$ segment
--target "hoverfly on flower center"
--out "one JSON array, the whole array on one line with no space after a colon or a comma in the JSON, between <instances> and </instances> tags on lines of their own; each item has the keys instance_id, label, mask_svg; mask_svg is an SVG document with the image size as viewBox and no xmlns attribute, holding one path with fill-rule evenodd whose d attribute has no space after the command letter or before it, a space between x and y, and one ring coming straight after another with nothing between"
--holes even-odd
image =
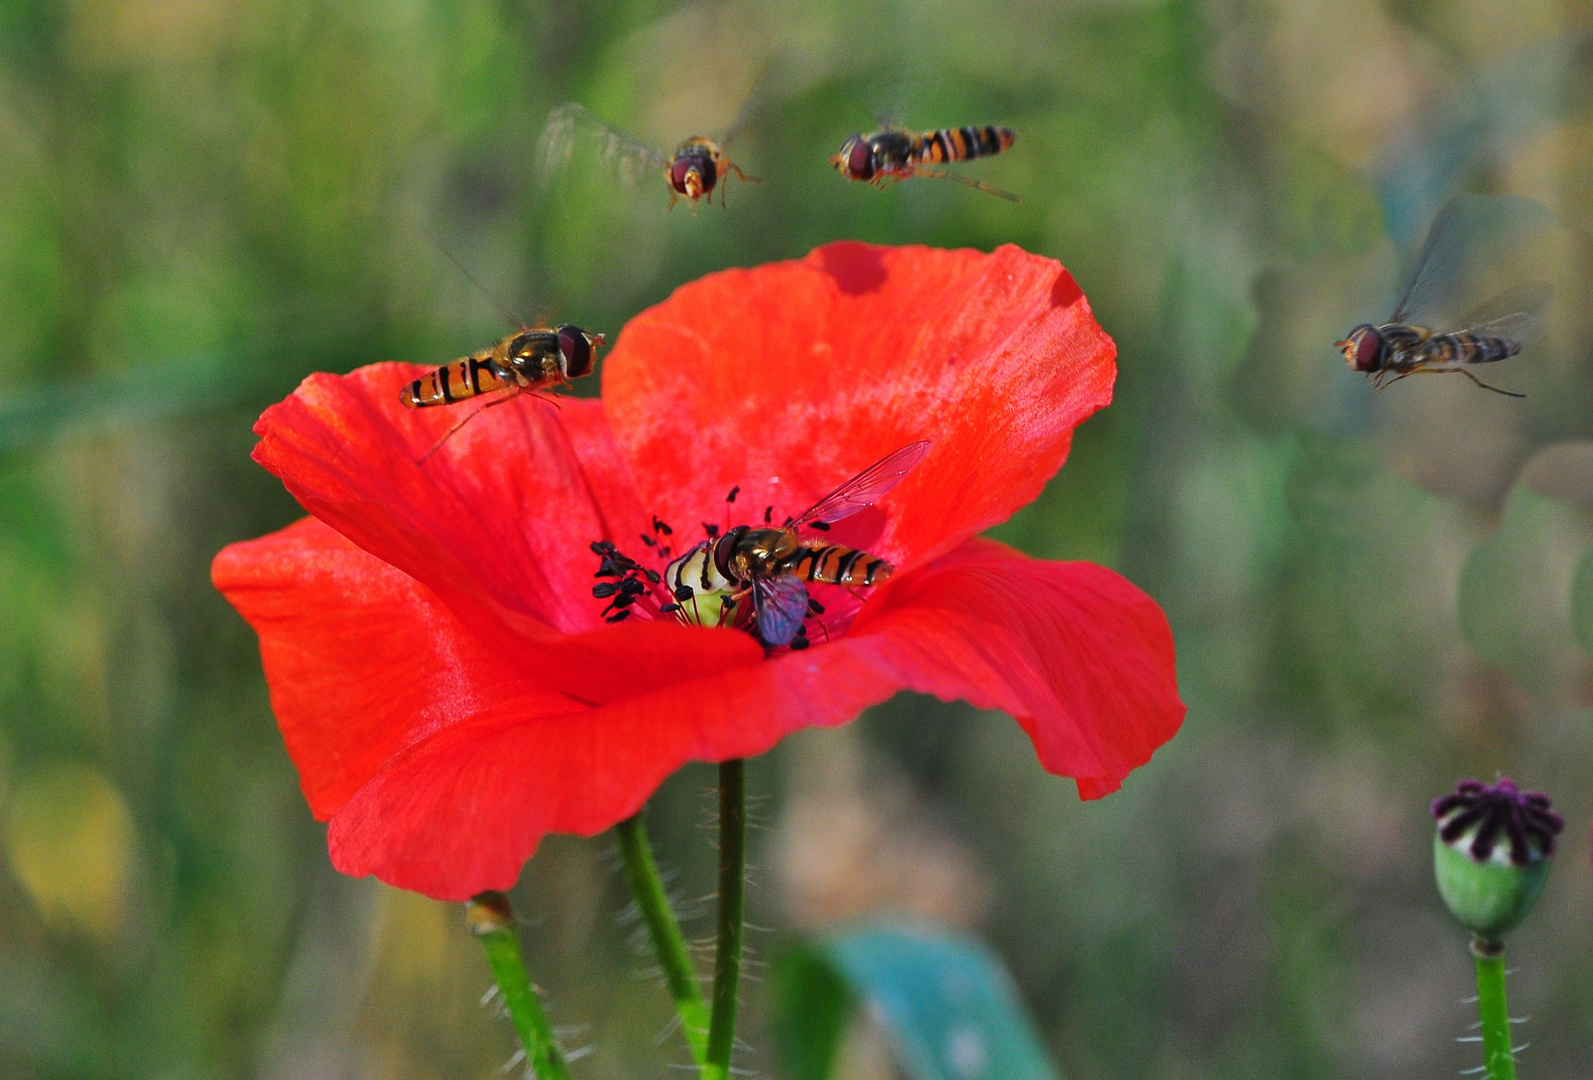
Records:
<instances>
[{"instance_id":1,"label":"hoverfly on flower center","mask_svg":"<svg viewBox=\"0 0 1593 1080\"><path fill-rule=\"evenodd\" d=\"M808 647L807 621L825 614L825 606L809 595L809 584L831 585L856 590L883 583L895 570L890 562L869 552L808 536L805 531L826 532L832 524L873 505L921 461L932 444L920 440L898 449L848 480L806 510L775 526L772 507L765 510L762 523L724 528L704 522L705 539L677 556L666 539L674 531L655 517L653 535L642 534L641 541L667 562L662 571L646 568L604 540L590 546L601 561L593 596L610 601L602 616L609 622L623 621L639 610L657 618L668 614L689 625L733 627L751 633L768 649L786 646L796 651ZM740 488L731 490L726 502L732 505Z\"/></svg>"}]
</instances>

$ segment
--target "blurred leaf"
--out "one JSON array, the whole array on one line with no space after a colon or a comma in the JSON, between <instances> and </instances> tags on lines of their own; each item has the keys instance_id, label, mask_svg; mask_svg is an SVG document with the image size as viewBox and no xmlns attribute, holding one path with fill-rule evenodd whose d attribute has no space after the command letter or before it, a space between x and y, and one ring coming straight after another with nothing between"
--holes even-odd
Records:
<instances>
[{"instance_id":1,"label":"blurred leaf","mask_svg":"<svg viewBox=\"0 0 1593 1080\"><path fill-rule=\"evenodd\" d=\"M1528 691L1542 696L1562 684L1579 662L1572 612L1573 581L1582 575L1577 566L1593 548L1593 519L1583 507L1541 493L1519 483L1508 498L1498 531L1470 555L1460 577L1459 616L1467 642L1484 658L1501 666Z\"/></svg>"},{"instance_id":2,"label":"blurred leaf","mask_svg":"<svg viewBox=\"0 0 1593 1080\"><path fill-rule=\"evenodd\" d=\"M1593 657L1593 549L1590 549L1578 566L1572 580L1571 615L1573 629L1584 651Z\"/></svg>"},{"instance_id":3,"label":"blurred leaf","mask_svg":"<svg viewBox=\"0 0 1593 1080\"><path fill-rule=\"evenodd\" d=\"M131 814L116 787L100 772L85 765L58 765L25 778L12 794L6 816L6 851L11 869L48 924L61 929L78 929L104 941L115 931L122 917L135 840Z\"/></svg>"},{"instance_id":4,"label":"blurred leaf","mask_svg":"<svg viewBox=\"0 0 1593 1080\"><path fill-rule=\"evenodd\" d=\"M0 397L0 455L57 436L93 433L217 408L267 393L286 392L296 378L312 370L343 367L340 363L328 364L328 357L348 352L336 346L348 337L341 330L322 332L285 341L261 341L201 354L181 361L138 366L103 376L38 387ZM298 360L284 363L283 356L299 356Z\"/></svg>"},{"instance_id":5,"label":"blurred leaf","mask_svg":"<svg viewBox=\"0 0 1593 1080\"><path fill-rule=\"evenodd\" d=\"M822 948L804 943L782 953L772 975L771 993L777 1009L771 1029L777 1059L781 1062L781 1074L790 1080L825 1080L829 1078L855 999L844 979L831 963Z\"/></svg>"},{"instance_id":6,"label":"blurred leaf","mask_svg":"<svg viewBox=\"0 0 1593 1080\"><path fill-rule=\"evenodd\" d=\"M793 950L782 957L774 979L776 1050L784 1074L797 1080L824 1080L830 1075L852 1001L862 1001L887 1034L898 1061L912 1080L1056 1080L1060 1076L1050 1063L1001 961L979 942L939 927L878 925L845 932Z\"/></svg>"}]
</instances>

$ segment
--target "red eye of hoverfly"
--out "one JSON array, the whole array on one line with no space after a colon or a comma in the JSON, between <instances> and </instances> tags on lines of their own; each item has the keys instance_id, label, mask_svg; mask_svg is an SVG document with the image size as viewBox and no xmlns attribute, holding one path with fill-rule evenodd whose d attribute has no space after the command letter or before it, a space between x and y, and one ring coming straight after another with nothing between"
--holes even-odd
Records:
<instances>
[{"instance_id":1,"label":"red eye of hoverfly","mask_svg":"<svg viewBox=\"0 0 1593 1080\"><path fill-rule=\"evenodd\" d=\"M1381 337L1373 327L1366 326L1358 341L1355 359L1355 369L1361 371L1372 371L1377 370L1383 343Z\"/></svg>"},{"instance_id":2,"label":"red eye of hoverfly","mask_svg":"<svg viewBox=\"0 0 1593 1080\"><path fill-rule=\"evenodd\" d=\"M571 324L564 324L558 328L557 333L561 353L565 363L565 377L576 378L589 374L593 366L593 351L584 333L577 327Z\"/></svg>"},{"instance_id":3,"label":"red eye of hoverfly","mask_svg":"<svg viewBox=\"0 0 1593 1080\"><path fill-rule=\"evenodd\" d=\"M854 179L863 180L871 179L873 175L872 146L859 136L853 136L846 154L846 163L848 175Z\"/></svg>"}]
</instances>

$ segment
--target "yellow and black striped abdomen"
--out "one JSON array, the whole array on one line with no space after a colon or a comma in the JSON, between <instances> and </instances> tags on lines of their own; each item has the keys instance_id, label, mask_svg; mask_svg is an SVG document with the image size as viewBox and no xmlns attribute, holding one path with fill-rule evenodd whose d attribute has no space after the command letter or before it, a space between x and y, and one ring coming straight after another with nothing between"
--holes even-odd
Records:
<instances>
[{"instance_id":1,"label":"yellow and black striped abdomen","mask_svg":"<svg viewBox=\"0 0 1593 1080\"><path fill-rule=\"evenodd\" d=\"M1435 351L1437 360L1447 364L1478 364L1494 362L1516 355L1521 349L1521 343L1505 338L1464 333L1436 335L1425 342L1428 348Z\"/></svg>"},{"instance_id":2,"label":"yellow and black striped abdomen","mask_svg":"<svg viewBox=\"0 0 1593 1080\"><path fill-rule=\"evenodd\" d=\"M1015 139L1015 132L1010 128L990 126L942 129L922 135L916 155L919 161L927 163L955 162L995 154L1011 146Z\"/></svg>"},{"instance_id":3,"label":"yellow and black striped abdomen","mask_svg":"<svg viewBox=\"0 0 1593 1080\"><path fill-rule=\"evenodd\" d=\"M507 377L490 357L488 352L460 359L412 382L402 391L400 399L404 405L414 408L448 405L454 402L516 385L512 377Z\"/></svg>"},{"instance_id":4,"label":"yellow and black striped abdomen","mask_svg":"<svg viewBox=\"0 0 1593 1080\"><path fill-rule=\"evenodd\" d=\"M805 581L858 586L868 586L883 582L891 575L893 568L887 561L860 550L838 545L805 545L782 562L781 570Z\"/></svg>"}]
</instances>

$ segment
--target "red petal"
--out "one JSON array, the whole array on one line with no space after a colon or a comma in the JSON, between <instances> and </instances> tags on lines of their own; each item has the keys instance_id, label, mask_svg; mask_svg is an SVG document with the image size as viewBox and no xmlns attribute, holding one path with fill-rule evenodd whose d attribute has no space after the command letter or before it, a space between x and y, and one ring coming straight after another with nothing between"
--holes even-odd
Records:
<instances>
[{"instance_id":1,"label":"red petal","mask_svg":"<svg viewBox=\"0 0 1593 1080\"><path fill-rule=\"evenodd\" d=\"M485 641L459 620L430 590L311 518L277 533L224 548L213 563L213 582L257 632L275 713L313 813L324 820L403 748L495 709L521 719L572 710L679 682L760 663L763 651L749 636L734 631L691 628L668 622L615 625L530 647L502 635ZM559 691L574 689L579 700Z\"/></svg>"},{"instance_id":2,"label":"red petal","mask_svg":"<svg viewBox=\"0 0 1593 1080\"><path fill-rule=\"evenodd\" d=\"M427 370L410 365L378 364L341 376L312 374L289 398L267 410L257 424L256 460L278 476L306 509L361 547L430 587L454 611L488 638L506 627L535 637L539 625L569 632L600 626L600 606L590 602L591 573L597 564L587 546L594 540L632 541L646 523L596 402L562 398L558 409L542 401L518 400L493 408L461 429L425 461L416 463L475 403L414 411L399 404L399 387Z\"/></svg>"},{"instance_id":3,"label":"red petal","mask_svg":"<svg viewBox=\"0 0 1593 1080\"><path fill-rule=\"evenodd\" d=\"M278 533L225 548L213 562L213 582L258 633L274 710L312 812L323 821L401 749L461 718L507 700L528 700L531 711L569 711L569 699L542 689L469 633L423 585L360 549L316 519L305 519Z\"/></svg>"},{"instance_id":4,"label":"red petal","mask_svg":"<svg viewBox=\"0 0 1593 1080\"><path fill-rule=\"evenodd\" d=\"M726 492L739 485L737 521L750 521L771 503L778 520L801 510L885 454L919 438L934 441L932 454L881 503L891 517L873 550L906 567L922 561L1001 521L1035 498L1066 457L1073 427L1110 400L1116 348L1094 320L1077 284L1059 264L1007 245L992 253L876 247L847 241L818 248L804 260L713 274L684 287L628 324L604 366L604 406L646 508L677 524L724 520Z\"/></svg>"},{"instance_id":5,"label":"red petal","mask_svg":"<svg viewBox=\"0 0 1593 1080\"><path fill-rule=\"evenodd\" d=\"M687 760L713 761L762 753L789 732L808 726L840 724L904 687L1015 713L1034 739L1046 769L1077 777L1084 797L1104 795L1178 728L1183 712L1174 684L1172 642L1165 620L1155 603L1118 575L1093 565L1038 562L990 542L978 541L896 582L850 636L763 663L567 715L527 720L511 707L488 711L404 751L334 817L329 835L334 863L347 874L375 874L392 884L449 900L512 884L544 833L597 833L636 811L662 780Z\"/></svg>"},{"instance_id":6,"label":"red petal","mask_svg":"<svg viewBox=\"0 0 1593 1080\"><path fill-rule=\"evenodd\" d=\"M329 844L334 866L350 875L374 874L390 884L444 899L463 899L485 889L510 887L544 834L555 831L593 835L634 814L667 776L689 760L715 761L761 754L787 733L807 726L841 724L892 694L901 684L886 670L841 642L589 710L525 723L511 708L483 715L410 749L348 802L330 823Z\"/></svg>"},{"instance_id":7,"label":"red petal","mask_svg":"<svg viewBox=\"0 0 1593 1080\"><path fill-rule=\"evenodd\" d=\"M847 641L876 646L879 660L897 666L906 688L1011 713L1032 737L1042 766L1052 773L1076 778L1081 798L1096 798L1116 790L1125 776L1179 730L1185 710L1177 694L1173 638L1160 606L1120 575L1092 563L1036 561L994 542L976 539L920 571L893 581L878 603L865 606Z\"/></svg>"}]
</instances>

